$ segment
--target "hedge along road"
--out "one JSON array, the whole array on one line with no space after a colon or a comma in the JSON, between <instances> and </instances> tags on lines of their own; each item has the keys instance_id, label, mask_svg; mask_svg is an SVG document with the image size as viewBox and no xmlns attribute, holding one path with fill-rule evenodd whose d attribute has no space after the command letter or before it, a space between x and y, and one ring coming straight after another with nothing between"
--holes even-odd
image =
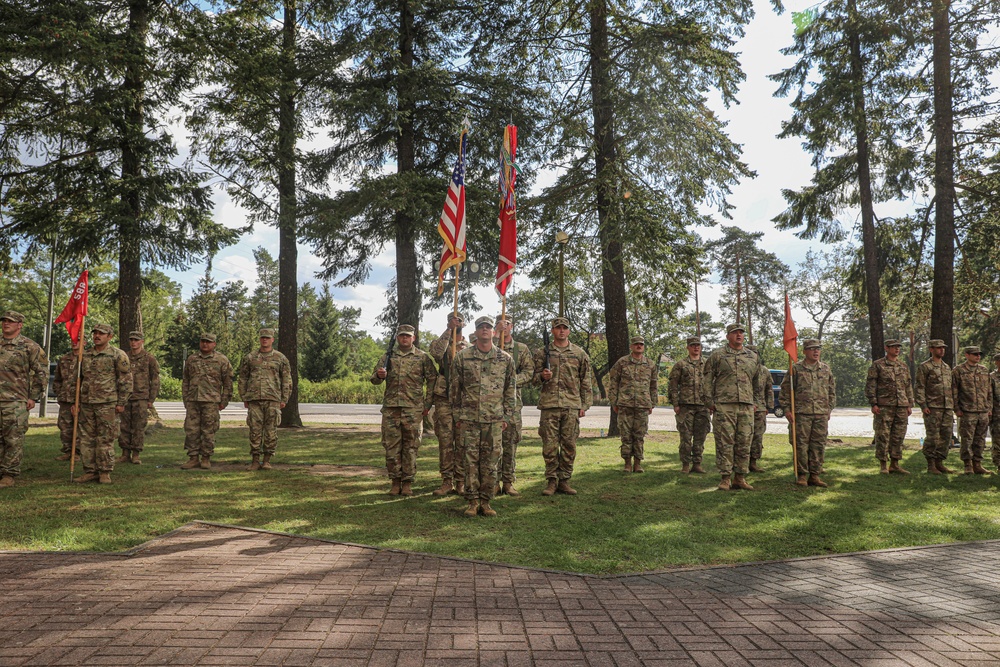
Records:
<instances>
[{"instance_id":1,"label":"hedge along road","mask_svg":"<svg viewBox=\"0 0 1000 667\"><path fill-rule=\"evenodd\" d=\"M299 403L299 412L304 423L379 424L381 420L380 406L371 404L315 404ZM863 408L837 408L833 412L829 426L829 437L874 437L871 411ZM606 429L609 421L610 406L593 406L581 421L581 428L595 430ZM660 406L654 409L649 422L650 430L663 431L676 431L673 408ZM184 408L181 402L157 402L156 408L163 420L180 421L184 419ZM908 425L907 438L916 440L926 435L919 409L915 408ZM245 421L247 412L240 403L233 403L222 412L221 418L225 421ZM524 406L522 414L524 428L538 429L539 411L535 406ZM787 420L769 415L767 432L773 434L788 433ZM50 402L47 409L49 415L54 417L58 412L58 404ZM32 413L37 416L37 407Z\"/></svg>"}]
</instances>

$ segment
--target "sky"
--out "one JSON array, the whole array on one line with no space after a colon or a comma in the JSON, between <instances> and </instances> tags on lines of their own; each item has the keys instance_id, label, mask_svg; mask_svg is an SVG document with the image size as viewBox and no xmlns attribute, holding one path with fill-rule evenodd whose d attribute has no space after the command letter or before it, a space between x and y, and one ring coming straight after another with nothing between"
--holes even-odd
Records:
<instances>
[{"instance_id":1,"label":"sky","mask_svg":"<svg viewBox=\"0 0 1000 667\"><path fill-rule=\"evenodd\" d=\"M745 38L736 45L746 78L738 96L739 104L727 109L720 104L716 112L729 123L730 137L744 148L743 159L757 175L752 179L745 179L735 186L729 200L734 206L731 220L721 222L755 232L764 232L763 246L795 270L810 249L823 246L820 242L798 240L792 232L775 230L771 220L786 207L780 191L785 188L797 189L808 182L812 174L809 155L802 150L799 139L778 140L776 136L791 113L787 99L772 96L778 85L766 77L789 66L794 59L782 55L778 50L791 44L793 37L791 10L802 10L814 3L801 0L787 2L785 14L775 15L769 0L755 0L756 16L747 28ZM383 332L374 322L385 306L385 289L394 272L394 248L390 245L375 259L368 283L356 287L332 289L332 293L339 306L360 309L359 325L376 337ZM237 244L221 251L213 261L213 276L220 282L241 279L252 291L257 279L252 250L263 245L275 258L278 254L278 235L274 228L258 225L253 233L245 235ZM243 226L245 214L221 190L216 195L216 217L228 227ZM299 283L311 282L318 287L322 282L314 277L322 264L309 247L299 244ZM713 283L699 286L700 306L717 320L722 316L717 302L723 288ZM204 269L204 263L194 265L186 272L168 272L182 287L185 299L193 292ZM491 286L484 286L477 291L477 299L489 315L500 311L499 298ZM443 327L448 308L425 310L421 327L433 331ZM721 234L717 228L697 229L704 239L718 238ZM450 174L443 173L441 180L442 204ZM540 174L535 187L545 186L549 180ZM694 312L693 294L684 310ZM514 291L521 285L515 276ZM495 264L483 269L495 272ZM465 313L474 317L482 313Z\"/></svg>"}]
</instances>

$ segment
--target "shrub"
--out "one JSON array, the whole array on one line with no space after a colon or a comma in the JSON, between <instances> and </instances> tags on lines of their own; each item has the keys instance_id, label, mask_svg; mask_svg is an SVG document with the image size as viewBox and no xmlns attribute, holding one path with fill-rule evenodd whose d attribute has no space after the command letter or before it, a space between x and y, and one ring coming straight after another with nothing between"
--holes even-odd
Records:
<instances>
[{"instance_id":1,"label":"shrub","mask_svg":"<svg viewBox=\"0 0 1000 667\"><path fill-rule=\"evenodd\" d=\"M328 380L323 382L312 382L304 378L299 379L299 402L304 403L332 403L355 404L380 404L383 398L384 384L374 385L366 378L355 377Z\"/></svg>"}]
</instances>

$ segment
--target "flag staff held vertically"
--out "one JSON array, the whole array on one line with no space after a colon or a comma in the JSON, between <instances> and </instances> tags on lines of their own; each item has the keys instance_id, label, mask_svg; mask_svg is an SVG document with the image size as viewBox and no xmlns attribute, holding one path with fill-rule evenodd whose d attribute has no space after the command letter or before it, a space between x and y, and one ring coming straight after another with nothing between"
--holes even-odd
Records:
<instances>
[{"instance_id":1,"label":"flag staff held vertically","mask_svg":"<svg viewBox=\"0 0 1000 667\"><path fill-rule=\"evenodd\" d=\"M518 169L515 161L517 144L517 127L510 123L505 129L501 151L499 183L500 203L498 222L500 233L499 259L495 285L497 292L501 295L502 305L501 318L506 319L507 291L511 284L516 267L517 253L516 218L516 201L515 188ZM505 336L502 332L499 336L501 350L503 349Z\"/></svg>"},{"instance_id":2,"label":"flag staff held vertically","mask_svg":"<svg viewBox=\"0 0 1000 667\"><path fill-rule=\"evenodd\" d=\"M458 313L458 291L460 267L467 257L466 246L465 186L464 182L465 172L465 157L467 145L467 135L470 125L467 117L463 122L459 140L459 154L452 174L441 217L438 226L438 233L442 237L444 245L438 268L439 272L438 297L442 295L444 286L444 275L449 268L455 267L454 307L453 312L456 317ZM457 344L456 337L456 330L452 329L452 358L454 359Z\"/></svg>"},{"instance_id":3,"label":"flag staff held vertically","mask_svg":"<svg viewBox=\"0 0 1000 667\"><path fill-rule=\"evenodd\" d=\"M785 296L785 317L783 339L783 346L789 358L790 411L788 415L789 425L793 455L794 474L797 478L799 474L797 455L797 438L795 416L795 390L794 363L798 361L797 344L797 332L791 314L788 296L786 291Z\"/></svg>"},{"instance_id":4,"label":"flag staff held vertically","mask_svg":"<svg viewBox=\"0 0 1000 667\"><path fill-rule=\"evenodd\" d=\"M85 258L85 268L76 283L67 304L54 323L64 323L71 339L74 343L78 343L76 373L76 383L73 413L73 426L70 457L70 480L73 480L77 447L77 443L82 376L82 359L84 347L83 335L85 321L88 309L89 291L89 272L87 267L89 263Z\"/></svg>"}]
</instances>

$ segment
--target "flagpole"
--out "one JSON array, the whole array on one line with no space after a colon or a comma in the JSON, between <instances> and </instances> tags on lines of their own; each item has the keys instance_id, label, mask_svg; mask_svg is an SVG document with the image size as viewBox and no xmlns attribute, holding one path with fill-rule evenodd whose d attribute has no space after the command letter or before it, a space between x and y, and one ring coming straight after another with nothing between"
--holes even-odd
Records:
<instances>
[{"instance_id":1,"label":"flagpole","mask_svg":"<svg viewBox=\"0 0 1000 667\"><path fill-rule=\"evenodd\" d=\"M80 400L82 377L82 360L84 345L84 328L86 315L82 315L79 333L76 386L75 392L73 429L71 443L71 452L70 481L73 481L76 456L78 428L80 407Z\"/></svg>"},{"instance_id":2,"label":"flagpole","mask_svg":"<svg viewBox=\"0 0 1000 667\"><path fill-rule=\"evenodd\" d=\"M454 303L453 313L456 318L458 317L458 306L459 284L459 276L461 265L461 263L455 265ZM452 358L454 361L456 354L457 340L457 329L453 329L452 342Z\"/></svg>"},{"instance_id":3,"label":"flagpole","mask_svg":"<svg viewBox=\"0 0 1000 667\"><path fill-rule=\"evenodd\" d=\"M797 430L795 420L795 388L794 367L790 354L789 356L790 396L790 402L791 418L790 422L791 436L791 440L793 451L793 456L794 474L797 480L799 476L797 454Z\"/></svg>"},{"instance_id":4,"label":"flagpole","mask_svg":"<svg viewBox=\"0 0 1000 667\"><path fill-rule=\"evenodd\" d=\"M502 294L502 305L501 320L504 321L506 320L506 294ZM500 341L500 348L502 352L504 350L505 336L505 325L501 325L504 327L504 331L499 335Z\"/></svg>"}]
</instances>

